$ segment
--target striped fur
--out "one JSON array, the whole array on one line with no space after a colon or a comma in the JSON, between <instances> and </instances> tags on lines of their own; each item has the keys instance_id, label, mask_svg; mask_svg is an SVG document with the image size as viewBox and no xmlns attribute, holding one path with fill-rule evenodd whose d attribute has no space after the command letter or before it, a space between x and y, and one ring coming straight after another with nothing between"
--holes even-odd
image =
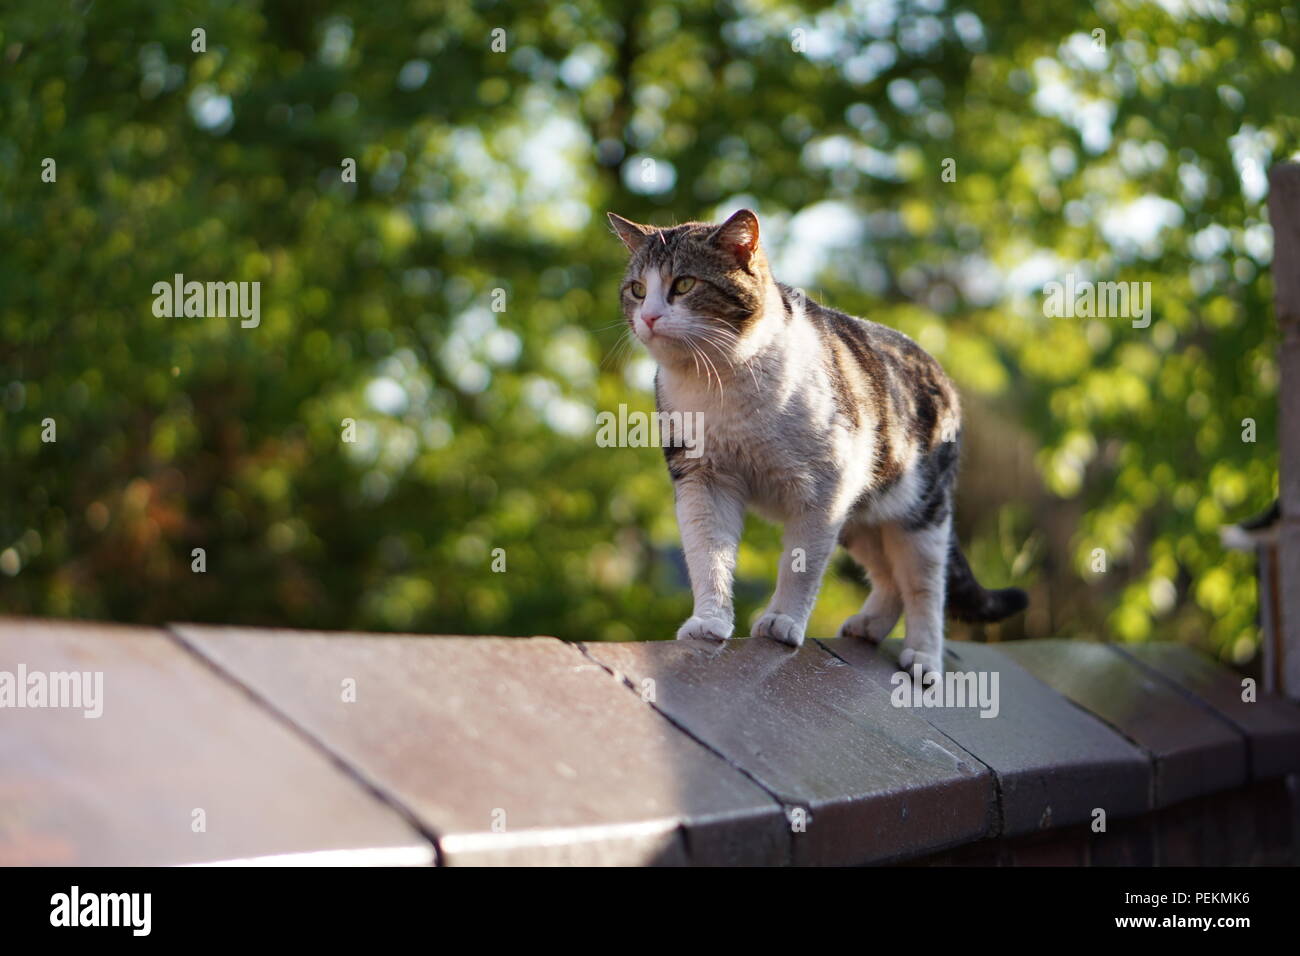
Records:
<instances>
[{"instance_id":1,"label":"striped fur","mask_svg":"<svg viewBox=\"0 0 1300 956\"><path fill-rule=\"evenodd\" d=\"M670 439L665 449L695 601L694 612L677 633L679 638L726 639L733 631L732 585L736 550L747 509L784 525L783 555L774 598L751 632L799 646L828 560L837 543L843 545L868 573L873 588L862 610L843 624L841 634L879 641L906 615L903 667L942 672L943 612L964 620L996 621L1027 605L1020 590L987 591L976 582L952 532L952 510L961 436L959 395L937 362L903 333L811 302L773 278L760 245L757 216L744 209L719 226L694 222L659 230L610 215L610 221L631 254L619 297L630 329L657 361L656 396L660 411L698 413L703 421L703 453L691 458Z\"/></svg>"}]
</instances>

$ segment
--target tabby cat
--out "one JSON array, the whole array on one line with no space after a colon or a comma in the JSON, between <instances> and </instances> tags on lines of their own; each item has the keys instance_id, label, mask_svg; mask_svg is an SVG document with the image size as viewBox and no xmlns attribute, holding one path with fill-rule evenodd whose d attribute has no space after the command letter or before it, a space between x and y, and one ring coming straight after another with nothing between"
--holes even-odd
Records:
<instances>
[{"instance_id":1,"label":"tabby cat","mask_svg":"<svg viewBox=\"0 0 1300 956\"><path fill-rule=\"evenodd\" d=\"M695 607L676 637L723 640L733 635L733 571L746 509L783 524L783 555L774 596L751 633L799 647L828 561L838 541L866 569L872 588L860 612L845 621L839 634L880 642L906 613L902 667L926 674L942 672L944 613L971 622L996 622L1025 608L1028 597L1019 589L986 590L976 581L953 533L952 515L961 433L958 393L934 358L898 331L816 304L773 278L760 241L756 214L742 209L720 226L693 222L657 229L609 213L609 220L631 255L620 293L622 310L631 330L657 362L656 401L662 420L673 421L672 413L695 414L703 424L703 445L691 453L666 435L665 450Z\"/></svg>"}]
</instances>

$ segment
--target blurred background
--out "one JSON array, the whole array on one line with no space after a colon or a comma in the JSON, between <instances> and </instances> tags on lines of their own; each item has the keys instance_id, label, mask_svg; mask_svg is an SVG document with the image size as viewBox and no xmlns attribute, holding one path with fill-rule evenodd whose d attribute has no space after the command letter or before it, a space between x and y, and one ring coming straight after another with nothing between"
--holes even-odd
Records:
<instances>
[{"instance_id":1,"label":"blurred background","mask_svg":"<svg viewBox=\"0 0 1300 956\"><path fill-rule=\"evenodd\" d=\"M1255 558L1220 546L1218 528L1264 509L1277 494L1276 367L1265 199L1267 167L1297 150L1297 8L1289 2L1015 3L973 0L455 2L10 2L0 14L0 612L141 622L194 621L439 633L548 634L579 640L667 639L690 610L667 476L658 449L596 447L598 412L652 408L652 367L641 350L624 348L616 292L625 262L604 210L660 225L756 208L777 276L818 300L906 331L941 360L962 390L969 418L957 526L983 582L1029 589L1031 611L1006 625L953 634L987 641L1046 636L1182 640L1248 666L1257 645ZM156 318L152 286L179 273L188 280L261 282L261 325L242 329L238 318ZM1152 321L1044 317L1042 287L1066 277L1151 282ZM739 630L774 584L779 532L752 520L739 558ZM853 565L840 558L829 573L809 633L829 637L866 593Z\"/></svg>"}]
</instances>

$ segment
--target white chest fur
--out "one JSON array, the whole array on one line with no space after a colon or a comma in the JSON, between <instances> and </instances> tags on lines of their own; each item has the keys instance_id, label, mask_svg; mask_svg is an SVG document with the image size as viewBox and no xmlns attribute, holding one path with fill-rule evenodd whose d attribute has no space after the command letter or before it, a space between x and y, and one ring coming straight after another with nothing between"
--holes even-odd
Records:
<instances>
[{"instance_id":1,"label":"white chest fur","mask_svg":"<svg viewBox=\"0 0 1300 956\"><path fill-rule=\"evenodd\" d=\"M790 323L770 334L767 342L748 359L717 378L697 375L693 367L660 368L659 397L664 410L697 414L704 438L699 464L715 479L734 484L752 509L779 522L810 508L845 511L869 484L874 450L874 429L853 425L841 412L815 331L800 312ZM872 416L866 415L862 423L869 426Z\"/></svg>"}]
</instances>

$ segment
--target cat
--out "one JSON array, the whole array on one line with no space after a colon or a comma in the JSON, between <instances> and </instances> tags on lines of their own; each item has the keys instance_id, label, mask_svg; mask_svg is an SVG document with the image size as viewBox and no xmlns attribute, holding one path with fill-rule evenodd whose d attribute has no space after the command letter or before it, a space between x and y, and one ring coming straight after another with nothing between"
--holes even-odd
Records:
<instances>
[{"instance_id":1,"label":"cat","mask_svg":"<svg viewBox=\"0 0 1300 956\"><path fill-rule=\"evenodd\" d=\"M628 327L656 361L655 394L661 421L674 422L674 413L695 414L703 424L703 443L690 457L670 433L661 441L674 488L677 517L694 599L693 613L677 631L677 639L727 640L735 627L732 588L736 554L747 509L783 525L783 555L772 600L750 633L800 647L826 566L838 542L865 569L872 587L861 611L844 622L839 635L880 642L906 614L901 667L923 675L943 673L944 612L960 620L993 623L1025 609L1028 596L1018 588L987 590L977 582L954 536L952 516L961 434L960 397L936 360L899 331L813 303L772 276L760 239L758 217L746 208L719 225L691 222L666 228L640 225L609 212L609 222L631 255L619 295Z\"/></svg>"}]
</instances>

